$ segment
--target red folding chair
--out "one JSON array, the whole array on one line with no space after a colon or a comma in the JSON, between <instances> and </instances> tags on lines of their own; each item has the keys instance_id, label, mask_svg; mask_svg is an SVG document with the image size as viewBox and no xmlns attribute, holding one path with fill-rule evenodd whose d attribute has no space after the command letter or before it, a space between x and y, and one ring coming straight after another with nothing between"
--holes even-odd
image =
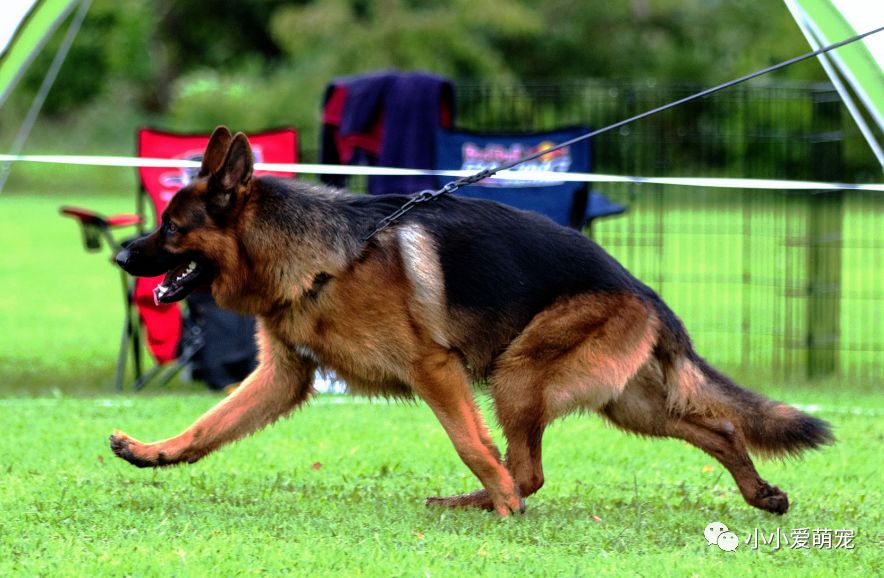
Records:
<instances>
[{"instance_id":1,"label":"red folding chair","mask_svg":"<svg viewBox=\"0 0 884 578\"><path fill-rule=\"evenodd\" d=\"M121 271L125 300L125 318L115 377L115 388L121 391L128 358L132 354L135 376L134 389L139 390L156 378L161 383L166 383L185 367L204 344L198 324L188 324L185 332L180 304L155 304L152 289L162 280L162 276L151 278L130 278ZM61 207L61 214L74 218L80 223L85 247L89 251L99 251L103 238L114 254L126 243L113 234L114 230L137 224L140 235L146 231L148 203L152 210L153 224L157 223L164 209L176 192L197 175L198 168L139 167L140 186L137 198L136 213L105 217L90 210L77 207ZM138 131L138 156L144 158L201 160L210 135L179 134L144 128ZM298 161L297 131L287 128L248 135L256 162L293 163ZM148 372L143 372L141 335L146 336L146 346L157 363ZM292 177L292 173L255 171L260 174Z\"/></svg>"}]
</instances>

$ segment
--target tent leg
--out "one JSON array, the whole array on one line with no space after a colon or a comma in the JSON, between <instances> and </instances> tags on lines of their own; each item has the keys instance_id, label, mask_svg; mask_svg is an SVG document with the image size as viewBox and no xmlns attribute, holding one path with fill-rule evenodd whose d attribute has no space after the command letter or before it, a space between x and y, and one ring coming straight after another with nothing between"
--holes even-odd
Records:
<instances>
[{"instance_id":1,"label":"tent leg","mask_svg":"<svg viewBox=\"0 0 884 578\"><path fill-rule=\"evenodd\" d=\"M83 22L91 4L91 0L82 0L79 8L55 54L54 58L25 118L20 128L10 151L11 155L18 155L22 150L38 117L47 96L52 87L73 42ZM2 192L8 178L11 163L6 162L0 168L0 192Z\"/></svg>"}]
</instances>

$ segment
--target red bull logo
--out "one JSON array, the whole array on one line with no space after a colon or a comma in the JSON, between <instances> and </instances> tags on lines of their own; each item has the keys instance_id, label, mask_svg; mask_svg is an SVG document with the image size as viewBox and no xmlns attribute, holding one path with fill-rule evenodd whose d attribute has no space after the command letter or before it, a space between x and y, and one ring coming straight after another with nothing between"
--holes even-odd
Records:
<instances>
[{"instance_id":1,"label":"red bull logo","mask_svg":"<svg viewBox=\"0 0 884 578\"><path fill-rule=\"evenodd\" d=\"M478 172L486 169L493 168L554 147L555 143L548 141L544 141L536 145L529 146L517 143L508 146L500 144L490 144L483 147L469 142L463 144L461 169L472 172ZM570 147L565 147L542 155L534 160L526 162L512 169L513 171L530 172L544 171L553 172L569 172L572 162ZM563 184L563 181L544 181L501 179L490 178L478 184L478 186L504 187L511 187L554 186Z\"/></svg>"}]
</instances>

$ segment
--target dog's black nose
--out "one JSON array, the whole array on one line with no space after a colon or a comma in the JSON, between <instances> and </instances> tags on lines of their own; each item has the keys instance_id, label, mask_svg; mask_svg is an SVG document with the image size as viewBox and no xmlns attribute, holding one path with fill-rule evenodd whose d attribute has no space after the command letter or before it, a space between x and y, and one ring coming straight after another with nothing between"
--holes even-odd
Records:
<instances>
[{"instance_id":1,"label":"dog's black nose","mask_svg":"<svg viewBox=\"0 0 884 578\"><path fill-rule=\"evenodd\" d=\"M129 248L124 248L116 254L115 258L116 264L125 270L131 255Z\"/></svg>"}]
</instances>

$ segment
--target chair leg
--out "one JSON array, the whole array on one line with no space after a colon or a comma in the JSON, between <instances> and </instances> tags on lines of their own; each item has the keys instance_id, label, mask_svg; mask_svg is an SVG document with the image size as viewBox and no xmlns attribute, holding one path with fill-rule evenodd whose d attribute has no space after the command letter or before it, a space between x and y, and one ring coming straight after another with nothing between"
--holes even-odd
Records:
<instances>
[{"instance_id":1,"label":"chair leg","mask_svg":"<svg viewBox=\"0 0 884 578\"><path fill-rule=\"evenodd\" d=\"M197 327L193 327L190 335L186 337L182 346L181 353L174 361L169 364L163 365L158 365L151 369L143 378L137 379L133 386L136 391L143 389L149 382L156 378L158 387L164 386L183 370L193 357L201 350L204 345L204 341L201 335L201 330ZM165 369L166 370L158 379L157 376Z\"/></svg>"},{"instance_id":2,"label":"chair leg","mask_svg":"<svg viewBox=\"0 0 884 578\"><path fill-rule=\"evenodd\" d=\"M117 392L122 392L130 344L137 348L138 344L133 339L138 330L133 326L132 303L132 286L129 277L125 272L121 271L120 276L123 291L124 303L124 321L119 352L117 360L114 385ZM136 367L136 372L140 374L140 367Z\"/></svg>"},{"instance_id":3,"label":"chair leg","mask_svg":"<svg viewBox=\"0 0 884 578\"><path fill-rule=\"evenodd\" d=\"M143 375L143 369L141 339L141 325L139 315L134 303L135 293L135 283L134 279L123 272L121 273L126 292L126 302L127 322L130 329L132 348L134 371L136 381L141 379Z\"/></svg>"},{"instance_id":4,"label":"chair leg","mask_svg":"<svg viewBox=\"0 0 884 578\"><path fill-rule=\"evenodd\" d=\"M202 346L199 347L189 352L182 353L174 362L172 368L168 371L157 381L157 385L161 387L167 384L184 369L190 360Z\"/></svg>"},{"instance_id":5,"label":"chair leg","mask_svg":"<svg viewBox=\"0 0 884 578\"><path fill-rule=\"evenodd\" d=\"M136 380L141 379L144 374L143 371L142 352L141 341L141 329L140 324L133 319L131 322L132 332L132 346L135 376Z\"/></svg>"},{"instance_id":6,"label":"chair leg","mask_svg":"<svg viewBox=\"0 0 884 578\"><path fill-rule=\"evenodd\" d=\"M121 341L117 360L114 385L117 392L121 392L123 388L123 382L128 354L129 344L131 337L131 325L127 314L127 318L124 323L122 333Z\"/></svg>"},{"instance_id":7,"label":"chair leg","mask_svg":"<svg viewBox=\"0 0 884 578\"><path fill-rule=\"evenodd\" d=\"M145 373L137 377L132 386L136 392L141 390L161 372L165 369L165 365L157 364Z\"/></svg>"}]
</instances>

